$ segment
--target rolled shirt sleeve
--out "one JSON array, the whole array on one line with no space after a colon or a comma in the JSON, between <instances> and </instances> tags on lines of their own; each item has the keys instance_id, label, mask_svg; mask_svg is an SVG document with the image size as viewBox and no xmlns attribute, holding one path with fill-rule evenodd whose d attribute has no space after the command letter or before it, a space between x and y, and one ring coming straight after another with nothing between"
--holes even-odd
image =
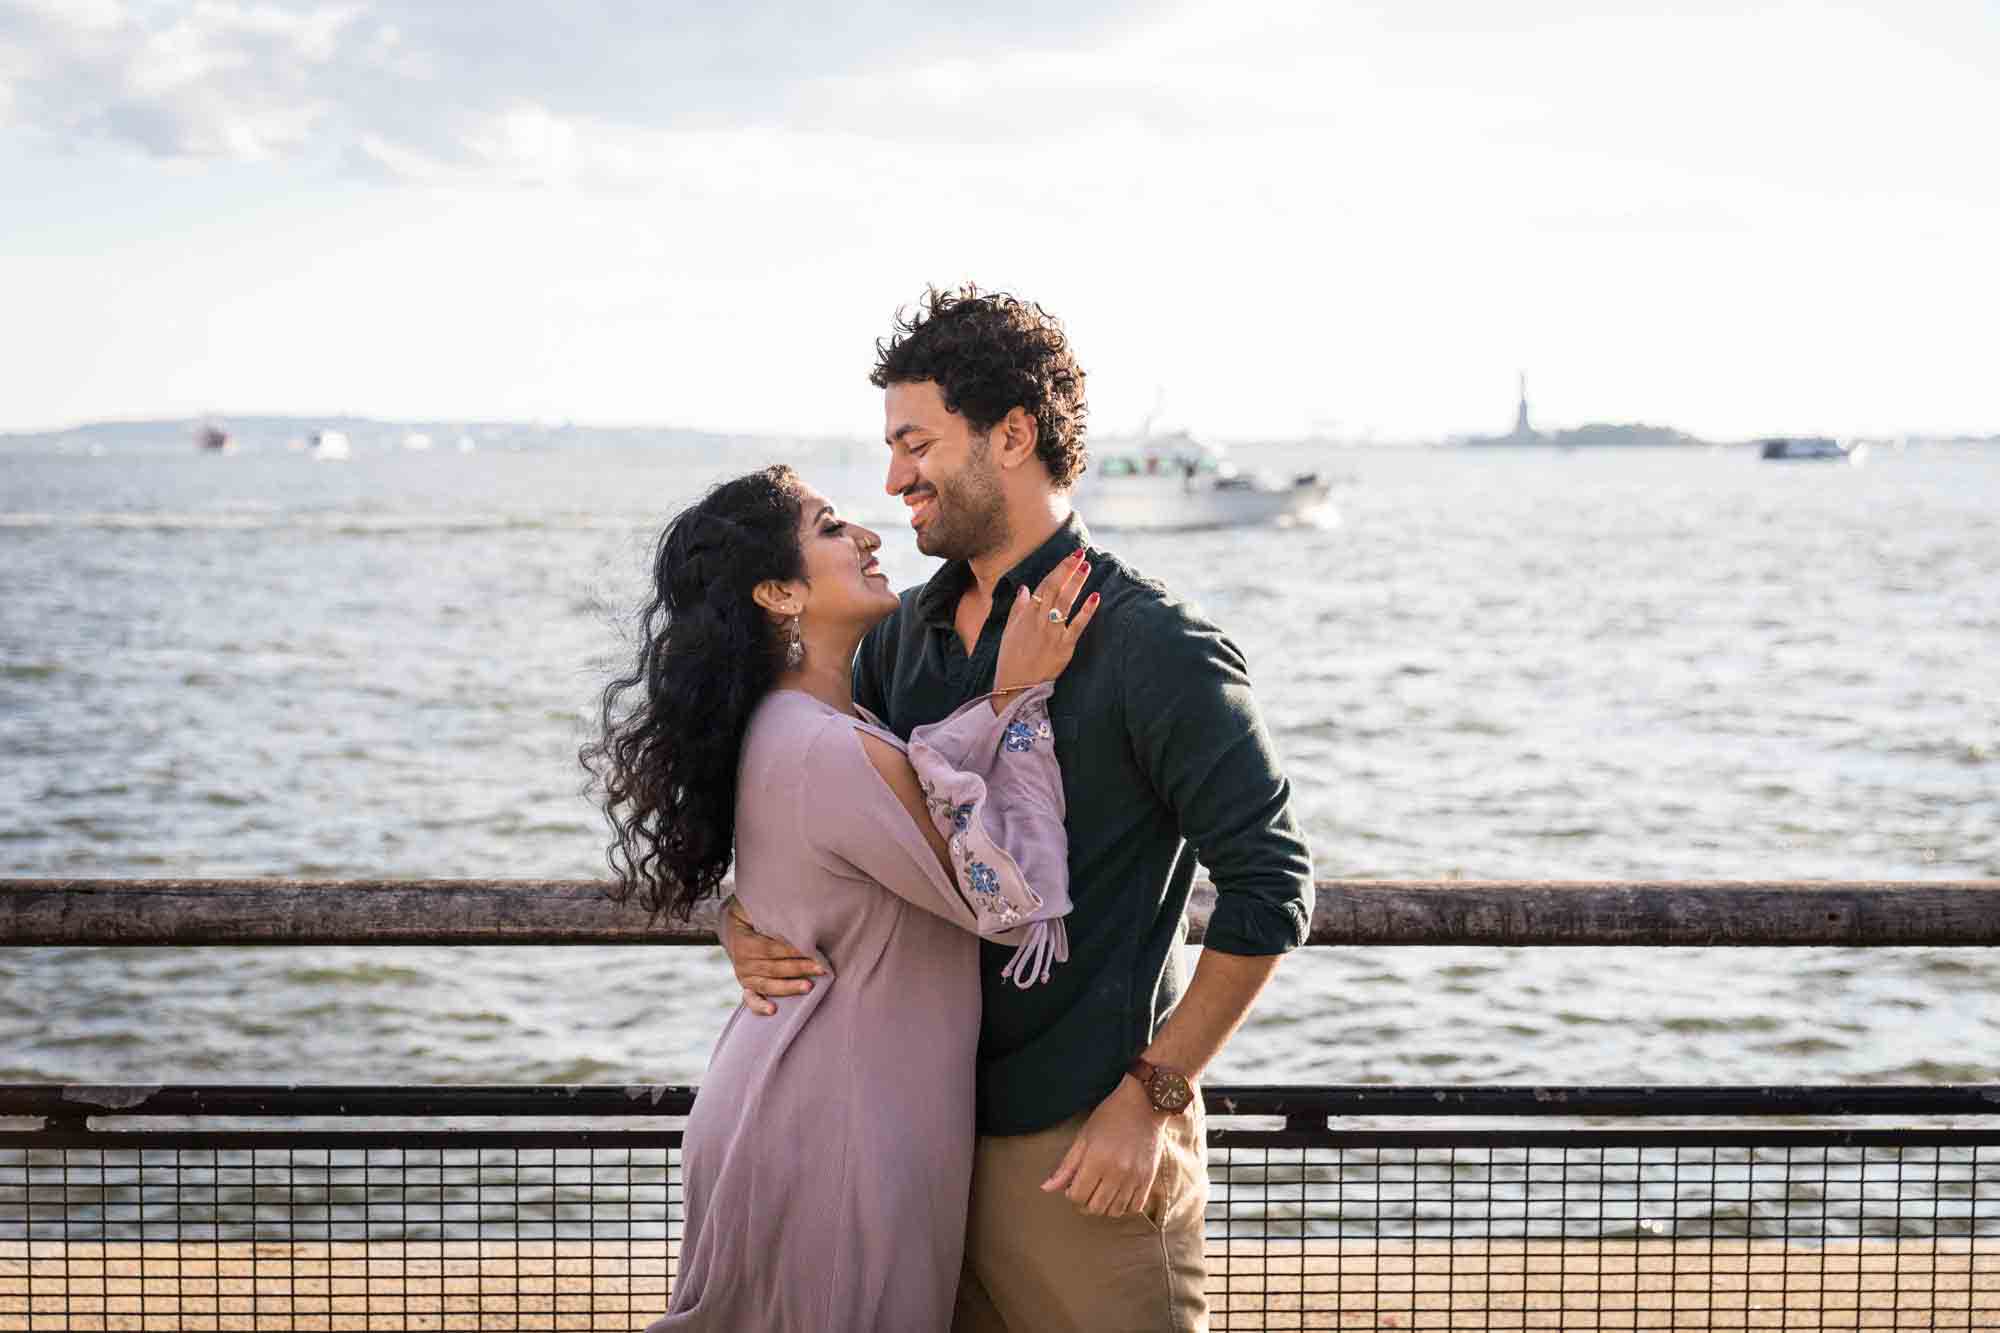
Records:
<instances>
[{"instance_id":1,"label":"rolled shirt sleeve","mask_svg":"<svg viewBox=\"0 0 2000 1333\"><path fill-rule=\"evenodd\" d=\"M1124 642L1125 718L1135 756L1209 873L1217 894L1204 947L1238 955L1274 955L1300 947L1306 940L1314 904L1311 857L1290 810L1290 788L1257 708L1243 655L1220 630L1179 606L1173 614L1156 616Z\"/></svg>"}]
</instances>

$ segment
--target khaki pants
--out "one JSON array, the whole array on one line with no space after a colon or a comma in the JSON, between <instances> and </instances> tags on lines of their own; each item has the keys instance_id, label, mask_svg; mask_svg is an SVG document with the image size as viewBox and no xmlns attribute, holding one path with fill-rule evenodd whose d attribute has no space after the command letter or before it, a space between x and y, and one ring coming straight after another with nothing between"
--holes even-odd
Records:
<instances>
[{"instance_id":1,"label":"khaki pants","mask_svg":"<svg viewBox=\"0 0 2000 1333\"><path fill-rule=\"evenodd\" d=\"M1203 1108L1199 1096L1187 1112L1170 1118L1158 1172L1143 1212L1116 1219L1084 1215L1061 1194L1041 1192L1040 1184L1056 1169L1088 1115L1084 1112L1048 1130L1021 1136L981 1136L977 1144L965 1260L952 1333L1205 1333L1208 1326L1203 1247L1207 1183Z\"/></svg>"}]
</instances>

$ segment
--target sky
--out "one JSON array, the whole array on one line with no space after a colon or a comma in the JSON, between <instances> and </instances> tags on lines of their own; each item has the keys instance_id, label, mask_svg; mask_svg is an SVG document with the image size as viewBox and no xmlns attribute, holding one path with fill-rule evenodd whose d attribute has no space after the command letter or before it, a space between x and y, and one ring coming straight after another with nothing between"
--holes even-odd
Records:
<instances>
[{"instance_id":1,"label":"sky","mask_svg":"<svg viewBox=\"0 0 2000 1333\"><path fill-rule=\"evenodd\" d=\"M1512 426L1516 372L1526 371L1537 424L1648 420L1710 437L2000 430L2000 152L2000 4L1993 0L1643 6L1512 0L945 3L925 6L533 0L424 5L286 0L0 0L0 431L123 417L345 412L399 419L542 419L868 438L880 430L881 394L866 383L875 340L926 285L970 281L1034 298L1066 322L1089 378L1093 429L1105 437L1153 420L1233 442L1304 435L1408 441Z\"/></svg>"}]
</instances>

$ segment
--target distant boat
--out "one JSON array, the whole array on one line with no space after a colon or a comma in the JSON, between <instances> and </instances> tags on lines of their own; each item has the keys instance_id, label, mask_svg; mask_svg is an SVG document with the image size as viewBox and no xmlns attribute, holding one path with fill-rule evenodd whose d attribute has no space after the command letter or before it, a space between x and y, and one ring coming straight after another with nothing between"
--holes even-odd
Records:
<instances>
[{"instance_id":1,"label":"distant boat","mask_svg":"<svg viewBox=\"0 0 2000 1333\"><path fill-rule=\"evenodd\" d=\"M226 431L213 423L206 423L196 430L195 435L197 446L203 453L232 454L236 452L236 445Z\"/></svg>"},{"instance_id":2,"label":"distant boat","mask_svg":"<svg viewBox=\"0 0 2000 1333\"><path fill-rule=\"evenodd\" d=\"M1078 485L1075 505L1089 525L1109 529L1185 530L1292 523L1323 507L1332 484L1309 472L1288 481L1240 471L1217 446L1196 441L1183 430L1122 440L1093 442L1091 463Z\"/></svg>"},{"instance_id":3,"label":"distant boat","mask_svg":"<svg viewBox=\"0 0 2000 1333\"><path fill-rule=\"evenodd\" d=\"M1816 461L1859 462L1864 451L1864 446L1843 446L1830 437L1771 437L1757 441L1761 459L1775 461Z\"/></svg>"},{"instance_id":4,"label":"distant boat","mask_svg":"<svg viewBox=\"0 0 2000 1333\"><path fill-rule=\"evenodd\" d=\"M433 443L432 438L429 434L422 432L410 432L403 437L402 446L405 450L414 451L427 451L431 449Z\"/></svg>"},{"instance_id":5,"label":"distant boat","mask_svg":"<svg viewBox=\"0 0 2000 1333\"><path fill-rule=\"evenodd\" d=\"M322 430L314 433L311 439L311 449L316 461L343 461L351 458L351 449L347 436L342 432L335 430Z\"/></svg>"}]
</instances>

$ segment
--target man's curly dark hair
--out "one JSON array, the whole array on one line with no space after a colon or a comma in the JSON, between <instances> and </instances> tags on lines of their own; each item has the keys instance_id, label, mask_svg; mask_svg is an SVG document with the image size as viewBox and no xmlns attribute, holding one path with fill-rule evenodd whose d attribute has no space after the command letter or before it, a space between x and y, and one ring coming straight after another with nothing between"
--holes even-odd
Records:
<instances>
[{"instance_id":1,"label":"man's curly dark hair","mask_svg":"<svg viewBox=\"0 0 2000 1333\"><path fill-rule=\"evenodd\" d=\"M1036 421L1038 454L1058 488L1069 488L1087 467L1085 373L1076 361L1061 323L1038 305L1003 292L984 292L968 284L950 292L928 287L922 307L913 314L898 310L894 335L876 342L877 360L869 379L875 386L932 381L940 386L947 409L962 414L977 432L990 430L1018 405Z\"/></svg>"}]
</instances>

